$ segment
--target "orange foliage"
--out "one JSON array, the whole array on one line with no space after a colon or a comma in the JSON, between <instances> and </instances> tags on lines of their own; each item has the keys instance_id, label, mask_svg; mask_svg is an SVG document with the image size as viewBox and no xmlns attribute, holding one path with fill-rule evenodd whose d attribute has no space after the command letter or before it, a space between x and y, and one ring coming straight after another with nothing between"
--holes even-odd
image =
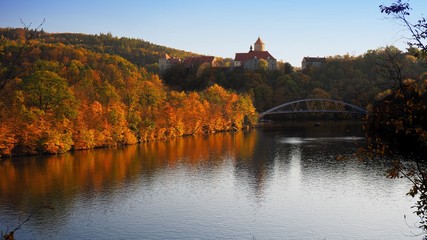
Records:
<instances>
[{"instance_id":1,"label":"orange foliage","mask_svg":"<svg viewBox=\"0 0 427 240\"><path fill-rule=\"evenodd\" d=\"M0 156L18 154L36 154L43 153L54 154L63 153L72 149L85 149L116 146L216 131L225 131L242 128L246 120L255 113L250 98L230 92L215 84L203 92L174 92L167 89L157 75L148 72L143 68L139 68L122 58L114 55L96 53L89 50L70 45L45 43L34 40L23 57L19 76L8 87L8 99L0 99ZM21 43L7 40L2 42L5 54L0 56L0 64L7 65L16 53L14 51Z\"/></svg>"},{"instance_id":2,"label":"orange foliage","mask_svg":"<svg viewBox=\"0 0 427 240\"><path fill-rule=\"evenodd\" d=\"M13 205L21 207L31 201L42 201L48 198L53 201L56 201L50 198L73 199L76 192L102 192L111 185L120 184L138 179L142 173L150 175L166 167L173 167L177 165L177 160L185 161L185 167L197 169L202 164L208 163L218 166L225 164L231 159L238 161L243 161L253 155L257 145L257 136L255 131L234 133L218 134L208 138L201 136L192 136L177 140L149 143L116 149L99 151L86 151L40 158L36 157L26 157L26 164L17 164L11 159L0 160L0 199ZM224 152L233 157L225 159L208 157L212 154L220 155ZM149 157L141 159L141 153Z\"/></svg>"},{"instance_id":3,"label":"orange foliage","mask_svg":"<svg viewBox=\"0 0 427 240\"><path fill-rule=\"evenodd\" d=\"M15 135L8 126L4 125L0 125L0 157L3 156L7 156L11 155L13 149L17 141L15 137Z\"/></svg>"}]
</instances>

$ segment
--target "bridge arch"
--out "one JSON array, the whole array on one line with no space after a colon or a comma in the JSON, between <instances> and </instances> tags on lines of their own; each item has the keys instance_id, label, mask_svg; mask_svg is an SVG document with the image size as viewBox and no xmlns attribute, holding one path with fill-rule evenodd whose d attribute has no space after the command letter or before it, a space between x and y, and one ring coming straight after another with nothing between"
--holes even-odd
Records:
<instances>
[{"instance_id":1,"label":"bridge arch","mask_svg":"<svg viewBox=\"0 0 427 240\"><path fill-rule=\"evenodd\" d=\"M329 99L303 99L285 103L272 108L260 114L259 117L260 119L267 115L276 114L281 114L304 113L342 113L353 114L366 115L367 111L364 109L355 105L340 101Z\"/></svg>"}]
</instances>

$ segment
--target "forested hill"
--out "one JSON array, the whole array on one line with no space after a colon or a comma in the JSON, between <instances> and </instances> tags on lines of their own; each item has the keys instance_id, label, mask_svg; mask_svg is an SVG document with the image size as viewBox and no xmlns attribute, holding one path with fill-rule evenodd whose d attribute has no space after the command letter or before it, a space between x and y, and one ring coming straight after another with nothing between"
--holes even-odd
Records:
<instances>
[{"instance_id":1,"label":"forested hill","mask_svg":"<svg viewBox=\"0 0 427 240\"><path fill-rule=\"evenodd\" d=\"M157 64L158 62L159 55L166 53L172 56L182 58L190 56L196 56L200 54L190 52L158 45L140 39L120 37L114 37L111 33L95 35L76 33L47 33L43 31L35 32L37 40L46 43L61 43L67 45L72 45L90 50L95 52L119 55L134 64L141 66L149 67L149 65ZM25 29L19 28L0 28L0 36L13 40L23 40L27 37Z\"/></svg>"},{"instance_id":2,"label":"forested hill","mask_svg":"<svg viewBox=\"0 0 427 240\"><path fill-rule=\"evenodd\" d=\"M136 49L157 62L159 50L174 51L174 50L137 40L125 39L116 39L107 35L98 36L65 34L51 34L22 31L18 29L3 29L2 33L14 36L0 36L0 156L47 153L52 154L62 153L72 150L106 147L171 138L187 135L202 134L219 131L237 130L256 123L257 117L250 95L232 92L214 84L199 92L183 92L171 91L159 78L155 73L147 71L145 67L134 64L118 54L109 54L108 51L127 51L133 55ZM186 54L186 52L176 50L171 54ZM79 38L83 42L75 45L70 42L80 42ZM143 49L145 43L148 47Z\"/></svg>"}]
</instances>

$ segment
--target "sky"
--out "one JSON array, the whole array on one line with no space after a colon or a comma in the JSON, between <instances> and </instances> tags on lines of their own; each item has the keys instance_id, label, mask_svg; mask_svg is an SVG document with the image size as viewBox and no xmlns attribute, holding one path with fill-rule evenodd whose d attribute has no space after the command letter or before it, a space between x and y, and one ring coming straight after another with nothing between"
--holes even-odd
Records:
<instances>
[{"instance_id":1,"label":"sky","mask_svg":"<svg viewBox=\"0 0 427 240\"><path fill-rule=\"evenodd\" d=\"M36 27L46 19L42 27L44 31L52 33L63 32L93 34L110 33L114 36L136 38L157 44L201 54L233 59L236 52L247 52L259 36L265 43L266 48L277 60L288 62L295 66L300 66L303 56L322 57L348 54L358 56L370 50L392 45L404 50L409 33L401 23L382 14L379 9L379 5L390 5L393 0L296 0L292 1L282 0L132 0L0 0L0 27L23 27L21 20L26 24ZM427 15L427 0L408 0L413 10L411 16L413 21Z\"/></svg>"}]
</instances>

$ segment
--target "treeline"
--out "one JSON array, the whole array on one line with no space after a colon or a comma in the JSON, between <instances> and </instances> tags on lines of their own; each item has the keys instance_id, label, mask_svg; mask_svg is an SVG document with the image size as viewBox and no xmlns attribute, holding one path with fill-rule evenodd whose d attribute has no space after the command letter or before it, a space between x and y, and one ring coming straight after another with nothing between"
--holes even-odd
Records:
<instances>
[{"instance_id":1,"label":"treeline","mask_svg":"<svg viewBox=\"0 0 427 240\"><path fill-rule=\"evenodd\" d=\"M388 151L397 152L404 152L414 154L417 160L426 156L427 142L427 71L425 71L427 56L425 50L419 50L411 49L413 55L403 55L395 49L392 51L387 51L388 55L388 60L383 63L382 75L386 76L391 85L385 90L378 93L375 98L368 107L368 115L366 127L367 133L372 139L372 147L376 148L375 152L382 154ZM408 68L408 60L411 62L418 62L418 69L412 68ZM426 72L417 75L417 71L422 71Z\"/></svg>"},{"instance_id":2,"label":"treeline","mask_svg":"<svg viewBox=\"0 0 427 240\"><path fill-rule=\"evenodd\" d=\"M72 33L47 33L42 30L31 32L40 43L60 43L86 49L99 53L103 53L121 56L130 62L138 66L143 66L148 70L154 72L159 68L157 68L159 55L166 53L172 56L183 58L191 56L196 56L199 54L158 45L139 39L113 36L111 33L95 35ZM27 38L29 33L26 29L6 28L0 28L0 35L10 40L21 41L25 41Z\"/></svg>"},{"instance_id":3,"label":"treeline","mask_svg":"<svg viewBox=\"0 0 427 240\"><path fill-rule=\"evenodd\" d=\"M389 150L390 147L402 152L419 154L420 157L425 157L427 152L427 73L422 80L416 80L408 79L403 82L401 87L396 87L387 90L379 94L369 109L367 128L368 135L372 137L377 137L376 141L380 142L379 152L382 153Z\"/></svg>"},{"instance_id":4,"label":"treeline","mask_svg":"<svg viewBox=\"0 0 427 240\"><path fill-rule=\"evenodd\" d=\"M2 82L7 82L0 90L0 156L22 154L61 153L74 149L83 149L114 146L201 133L239 129L244 126L256 123L257 117L250 96L229 91L217 85L213 85L199 92L170 91L157 76L117 55L95 52L84 47L59 43L51 43L35 38L29 41L3 36L0 40L0 75Z\"/></svg>"},{"instance_id":5,"label":"treeline","mask_svg":"<svg viewBox=\"0 0 427 240\"><path fill-rule=\"evenodd\" d=\"M386 76L388 57L387 52L393 52L401 56L403 66L405 66L403 70L406 78L419 79L422 74L427 71L427 65L419 56L419 52L413 48L404 53L393 46L375 50L371 50L360 56L340 56L328 57L326 62L319 67L311 67L301 70L295 69L288 63L279 63L278 69L274 71L267 71L261 64L258 70L252 71L247 71L240 68L212 68L203 64L199 68L189 69L179 65L166 71L162 76L165 83L175 89L182 90L200 90L212 85L216 84L235 91L249 93L252 97L257 111L262 112L280 104L291 101L308 98L325 98L339 100L366 108L369 103L373 102L378 93L397 84Z\"/></svg>"}]
</instances>

